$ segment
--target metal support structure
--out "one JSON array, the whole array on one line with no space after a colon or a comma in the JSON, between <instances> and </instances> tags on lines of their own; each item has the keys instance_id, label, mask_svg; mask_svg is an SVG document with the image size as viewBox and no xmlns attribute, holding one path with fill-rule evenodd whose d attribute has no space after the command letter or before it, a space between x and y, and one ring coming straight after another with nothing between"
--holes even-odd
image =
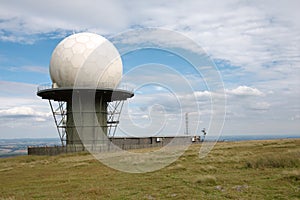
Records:
<instances>
[{"instance_id":1,"label":"metal support structure","mask_svg":"<svg viewBox=\"0 0 300 200\"><path fill-rule=\"evenodd\" d=\"M108 126L107 135L108 137L113 138L115 135L116 130L119 123L119 120L124 103L124 101L115 101L111 102L108 102L107 109L107 128Z\"/></svg>"},{"instance_id":2,"label":"metal support structure","mask_svg":"<svg viewBox=\"0 0 300 200\"><path fill-rule=\"evenodd\" d=\"M58 106L56 107L54 107L55 105L54 101L49 100L49 102L53 116L58 133L61 141L62 146L65 146L66 144L66 134L67 136L66 129L66 123L67 117L66 106L66 102L60 102L62 101L57 102Z\"/></svg>"},{"instance_id":3,"label":"metal support structure","mask_svg":"<svg viewBox=\"0 0 300 200\"><path fill-rule=\"evenodd\" d=\"M67 142L67 123L66 125L67 119L67 102L57 101L59 102L49 100L49 102L53 116L55 123L61 142L62 146L66 146ZM124 101L115 101L111 102L107 102L107 124L105 128L107 128L107 136L112 139L115 135L117 127L118 126L121 113L124 103Z\"/></svg>"}]
</instances>

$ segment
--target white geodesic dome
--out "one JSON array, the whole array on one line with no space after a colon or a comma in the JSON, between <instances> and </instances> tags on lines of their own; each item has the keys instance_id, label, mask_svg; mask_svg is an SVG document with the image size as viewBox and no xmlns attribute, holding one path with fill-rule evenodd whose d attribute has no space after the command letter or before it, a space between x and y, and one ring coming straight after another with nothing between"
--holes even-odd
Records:
<instances>
[{"instance_id":1,"label":"white geodesic dome","mask_svg":"<svg viewBox=\"0 0 300 200\"><path fill-rule=\"evenodd\" d=\"M113 44L103 37L97 34L84 32L82 33L74 34L62 40L53 51L50 63L50 74L54 87L70 87L101 88L115 88L121 80L122 74L122 62L119 53Z\"/></svg>"}]
</instances>

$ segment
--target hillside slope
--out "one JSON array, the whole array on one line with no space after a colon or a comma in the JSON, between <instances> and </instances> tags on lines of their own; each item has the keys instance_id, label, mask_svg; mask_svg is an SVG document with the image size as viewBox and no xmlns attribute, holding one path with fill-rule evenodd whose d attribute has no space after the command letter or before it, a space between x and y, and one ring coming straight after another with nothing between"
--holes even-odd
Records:
<instances>
[{"instance_id":1,"label":"hillside slope","mask_svg":"<svg viewBox=\"0 0 300 200\"><path fill-rule=\"evenodd\" d=\"M105 166L88 154L63 155L50 157L46 156L23 156L0 159L0 199L89 199L273 199L277 198L284 199L300 199L300 139L284 139L282 140L233 142L219 142L206 158L202 159L197 158L200 145L193 145L178 160L167 167L155 172L140 174L131 174L118 171Z\"/></svg>"}]
</instances>

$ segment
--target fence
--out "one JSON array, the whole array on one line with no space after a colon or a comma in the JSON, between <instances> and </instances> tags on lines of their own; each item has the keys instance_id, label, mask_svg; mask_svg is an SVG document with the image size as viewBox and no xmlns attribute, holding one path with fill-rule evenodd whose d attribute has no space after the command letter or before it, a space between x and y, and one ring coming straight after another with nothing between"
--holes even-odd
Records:
<instances>
[{"instance_id":1,"label":"fence","mask_svg":"<svg viewBox=\"0 0 300 200\"><path fill-rule=\"evenodd\" d=\"M91 150L94 152L99 152L116 151L120 149L127 150L133 149L152 148L157 148L162 147L170 143L175 137L146 137L144 138L112 138L109 140L107 140L107 143L103 145L98 144L89 146L87 144L85 149L84 145L76 144L78 145L56 146L52 146L34 147L32 146L28 147L28 155L56 155L68 153L83 152L87 149ZM191 137L176 137L176 144L187 144L187 142L192 142ZM111 141L113 145L111 145Z\"/></svg>"}]
</instances>

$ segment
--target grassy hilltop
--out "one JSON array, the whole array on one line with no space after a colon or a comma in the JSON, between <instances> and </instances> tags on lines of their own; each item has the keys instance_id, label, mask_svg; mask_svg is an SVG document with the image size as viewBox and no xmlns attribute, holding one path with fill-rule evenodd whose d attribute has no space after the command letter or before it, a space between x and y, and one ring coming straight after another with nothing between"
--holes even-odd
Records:
<instances>
[{"instance_id":1,"label":"grassy hilltop","mask_svg":"<svg viewBox=\"0 0 300 200\"><path fill-rule=\"evenodd\" d=\"M45 156L23 156L0 159L0 199L120 199L300 199L300 139L285 139L281 140L231 142L219 142L206 158L199 160L198 155L200 144L193 145L178 160L167 167L155 172L140 174L130 174L110 169L96 160L90 154L83 154L63 155L51 157Z\"/></svg>"}]
</instances>

